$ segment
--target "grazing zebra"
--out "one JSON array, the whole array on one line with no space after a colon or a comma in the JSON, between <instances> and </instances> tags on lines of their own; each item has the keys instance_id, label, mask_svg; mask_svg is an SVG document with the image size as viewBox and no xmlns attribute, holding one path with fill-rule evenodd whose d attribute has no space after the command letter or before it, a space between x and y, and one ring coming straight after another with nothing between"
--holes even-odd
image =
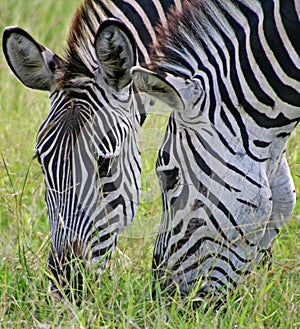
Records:
<instances>
[{"instance_id":1,"label":"grazing zebra","mask_svg":"<svg viewBox=\"0 0 300 329\"><path fill-rule=\"evenodd\" d=\"M52 290L59 286L65 287L65 293L70 296L70 288L80 288L82 284L81 266L76 260L81 260L84 266L90 268L99 273L104 269L115 247L119 233L131 223L136 212L139 198L141 164L138 146L137 135L149 109L150 102L139 94L131 83L130 70L136 64L149 61L150 45L156 43L154 27L158 22L166 26L166 12L172 5L180 9L180 1L176 0L100 0L86 0L74 17L67 41L68 46L65 54L62 58L38 43L25 31L17 27L10 27L5 30L3 36L3 48L6 59L12 71L26 87L50 91L51 107L50 111L38 132L35 153L44 173L46 190L46 203L49 217L51 234L51 249L48 263L52 273Z\"/></svg>"},{"instance_id":2,"label":"grazing zebra","mask_svg":"<svg viewBox=\"0 0 300 329\"><path fill-rule=\"evenodd\" d=\"M181 13L174 10L168 17L168 29L162 28L158 31L157 56L153 57L151 65L131 69L133 81L140 90L170 105L174 110L170 118L164 140L157 159L157 174L160 182L163 200L162 221L154 252L153 266L164 289L171 293L176 289L184 295L196 290L199 297L209 294L224 296L227 289L231 290L246 277L268 252L283 223L291 216L295 203L295 191L285 153L288 139L300 119L300 23L300 2L296 0L197 0L184 3Z\"/></svg>"}]
</instances>

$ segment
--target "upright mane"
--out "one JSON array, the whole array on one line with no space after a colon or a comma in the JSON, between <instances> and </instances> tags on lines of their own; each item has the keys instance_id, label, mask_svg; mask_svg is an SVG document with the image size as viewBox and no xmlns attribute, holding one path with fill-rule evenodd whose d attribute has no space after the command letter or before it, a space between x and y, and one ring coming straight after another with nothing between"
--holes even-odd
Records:
<instances>
[{"instance_id":1,"label":"upright mane","mask_svg":"<svg viewBox=\"0 0 300 329\"><path fill-rule=\"evenodd\" d=\"M73 78L83 76L92 77L94 72L97 68L97 63L94 48L94 40L99 27L101 23L106 17L104 12L96 2L92 0L85 0L83 4L81 4L74 15L67 39L67 48L64 55L65 65L63 69L63 80L67 81Z\"/></svg>"},{"instance_id":2,"label":"upright mane","mask_svg":"<svg viewBox=\"0 0 300 329\"><path fill-rule=\"evenodd\" d=\"M228 16L228 12L233 12L237 10L236 5L231 1L224 1L218 0L212 1L198 0L184 2L181 12L173 8L168 15L167 20L168 24L167 28L160 26L157 28L158 42L154 49L156 55L152 56L152 63L147 67L151 69L161 70L185 77L189 76L193 72L201 68L202 64L197 61L199 57L204 60L212 56L207 50L209 45L213 42L215 47L222 47L224 41L220 33L221 29L225 35L235 35L232 28L224 17Z\"/></svg>"}]
</instances>

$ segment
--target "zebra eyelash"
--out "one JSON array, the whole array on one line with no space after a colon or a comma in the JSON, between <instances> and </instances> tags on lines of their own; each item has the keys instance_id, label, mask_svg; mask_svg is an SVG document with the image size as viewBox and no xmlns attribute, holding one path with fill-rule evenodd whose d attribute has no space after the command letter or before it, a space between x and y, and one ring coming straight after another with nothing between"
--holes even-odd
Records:
<instances>
[{"instance_id":1,"label":"zebra eyelash","mask_svg":"<svg viewBox=\"0 0 300 329\"><path fill-rule=\"evenodd\" d=\"M39 153L37 152L35 152L33 158L31 159L36 160L37 160L40 165L41 165L41 158Z\"/></svg>"},{"instance_id":2,"label":"zebra eyelash","mask_svg":"<svg viewBox=\"0 0 300 329\"><path fill-rule=\"evenodd\" d=\"M45 171L42 164L41 157L40 153L36 152L35 153L33 157L33 160L37 160L39 164L43 174L45 175Z\"/></svg>"}]
</instances>

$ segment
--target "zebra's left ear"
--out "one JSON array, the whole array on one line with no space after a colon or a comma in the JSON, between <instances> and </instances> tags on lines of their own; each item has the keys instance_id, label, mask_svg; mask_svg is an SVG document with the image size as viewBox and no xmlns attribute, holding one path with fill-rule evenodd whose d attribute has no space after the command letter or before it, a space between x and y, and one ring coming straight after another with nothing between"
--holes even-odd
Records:
<instances>
[{"instance_id":1,"label":"zebra's left ear","mask_svg":"<svg viewBox=\"0 0 300 329\"><path fill-rule=\"evenodd\" d=\"M26 86L33 89L42 90L50 90L55 87L56 83L55 74L56 70L62 65L63 61L54 53L49 49L40 44L33 39L32 36L22 29L14 26L6 28L3 33L3 37L2 41L3 45L3 51L8 64L10 68L19 80Z\"/></svg>"},{"instance_id":2,"label":"zebra's left ear","mask_svg":"<svg viewBox=\"0 0 300 329\"><path fill-rule=\"evenodd\" d=\"M140 91L146 93L152 97L167 104L174 110L183 111L185 107L183 98L180 95L175 86L165 78L151 71L138 66L131 69L132 78L134 83Z\"/></svg>"},{"instance_id":3,"label":"zebra's left ear","mask_svg":"<svg viewBox=\"0 0 300 329\"><path fill-rule=\"evenodd\" d=\"M131 82L130 70L136 63L137 59L136 50L136 46L133 35L130 31L121 21L114 19L108 19L102 23L98 30L95 40L95 48L100 67L102 68L102 73L104 73L106 82L118 91L123 88Z\"/></svg>"}]
</instances>

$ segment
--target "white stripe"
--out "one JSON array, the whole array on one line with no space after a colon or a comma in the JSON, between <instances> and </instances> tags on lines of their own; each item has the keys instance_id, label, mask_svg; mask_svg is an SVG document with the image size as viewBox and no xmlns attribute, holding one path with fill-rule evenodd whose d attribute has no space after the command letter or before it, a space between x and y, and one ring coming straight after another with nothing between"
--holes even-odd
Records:
<instances>
[{"instance_id":1,"label":"white stripe","mask_svg":"<svg viewBox=\"0 0 300 329\"><path fill-rule=\"evenodd\" d=\"M156 8L159 15L159 17L160 21L164 28L168 27L167 26L167 21L164 9L163 8L160 1L156 0L152 0L154 5Z\"/></svg>"},{"instance_id":2,"label":"white stripe","mask_svg":"<svg viewBox=\"0 0 300 329\"><path fill-rule=\"evenodd\" d=\"M151 37L153 43L155 43L156 39L156 37L152 24L149 19L148 16L143 9L136 1L130 0L123 0L132 6L137 11L139 15L142 19L144 23L147 28L147 30Z\"/></svg>"},{"instance_id":3,"label":"white stripe","mask_svg":"<svg viewBox=\"0 0 300 329\"><path fill-rule=\"evenodd\" d=\"M182 6L181 1L183 0L175 0L174 2L177 9L180 11L182 10Z\"/></svg>"}]
</instances>

